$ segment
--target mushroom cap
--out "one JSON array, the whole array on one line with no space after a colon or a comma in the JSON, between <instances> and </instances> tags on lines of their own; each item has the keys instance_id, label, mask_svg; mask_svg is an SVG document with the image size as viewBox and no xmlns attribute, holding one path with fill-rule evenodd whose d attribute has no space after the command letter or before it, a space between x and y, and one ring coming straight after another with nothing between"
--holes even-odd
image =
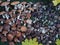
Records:
<instances>
[{"instance_id":1,"label":"mushroom cap","mask_svg":"<svg viewBox=\"0 0 60 45\"><path fill-rule=\"evenodd\" d=\"M9 31L5 30L1 33L4 34L6 36L8 32Z\"/></svg>"},{"instance_id":2,"label":"mushroom cap","mask_svg":"<svg viewBox=\"0 0 60 45\"><path fill-rule=\"evenodd\" d=\"M22 25L21 30L22 32L26 32L27 31L27 27L23 26Z\"/></svg>"},{"instance_id":3,"label":"mushroom cap","mask_svg":"<svg viewBox=\"0 0 60 45\"><path fill-rule=\"evenodd\" d=\"M6 6L11 2L4 2L0 5L2 6Z\"/></svg>"},{"instance_id":4,"label":"mushroom cap","mask_svg":"<svg viewBox=\"0 0 60 45\"><path fill-rule=\"evenodd\" d=\"M0 15L4 14L5 12L6 11L2 11L1 13L0 11Z\"/></svg>"},{"instance_id":5,"label":"mushroom cap","mask_svg":"<svg viewBox=\"0 0 60 45\"><path fill-rule=\"evenodd\" d=\"M10 4L12 5L16 5L20 3L19 1L15 1Z\"/></svg>"},{"instance_id":6,"label":"mushroom cap","mask_svg":"<svg viewBox=\"0 0 60 45\"><path fill-rule=\"evenodd\" d=\"M10 29L15 30L16 30L16 27L13 27Z\"/></svg>"},{"instance_id":7,"label":"mushroom cap","mask_svg":"<svg viewBox=\"0 0 60 45\"><path fill-rule=\"evenodd\" d=\"M17 10L21 15L22 10Z\"/></svg>"},{"instance_id":8,"label":"mushroom cap","mask_svg":"<svg viewBox=\"0 0 60 45\"><path fill-rule=\"evenodd\" d=\"M32 11L34 11L34 9L29 7L28 9Z\"/></svg>"},{"instance_id":9,"label":"mushroom cap","mask_svg":"<svg viewBox=\"0 0 60 45\"><path fill-rule=\"evenodd\" d=\"M12 41L14 37L12 34L8 34L7 37L9 41Z\"/></svg>"},{"instance_id":10,"label":"mushroom cap","mask_svg":"<svg viewBox=\"0 0 60 45\"><path fill-rule=\"evenodd\" d=\"M20 3L24 5L28 2L23 1L25 2L22 2Z\"/></svg>"}]
</instances>

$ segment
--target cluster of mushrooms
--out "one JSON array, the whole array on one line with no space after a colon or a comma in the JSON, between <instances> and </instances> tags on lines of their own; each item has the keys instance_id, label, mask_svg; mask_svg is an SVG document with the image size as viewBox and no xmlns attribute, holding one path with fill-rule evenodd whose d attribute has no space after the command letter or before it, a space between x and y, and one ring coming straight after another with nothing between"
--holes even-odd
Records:
<instances>
[{"instance_id":1,"label":"cluster of mushrooms","mask_svg":"<svg viewBox=\"0 0 60 45\"><path fill-rule=\"evenodd\" d=\"M32 2L28 3L26 2L22 2L20 3L19 1L15 1L11 3L10 1L4 2L1 1L0 3L0 7L2 7L0 13L0 32L1 36L0 37L2 42L10 41L19 42L20 42L26 38L25 34L28 30L29 32L27 33L30 33L32 31L28 28L31 27L32 21L30 18L31 18L31 12L35 12L33 11L37 9L37 7L36 7L38 4L38 2L36 6L34 5L32 6L33 3ZM3 10L3 8L4 8L4 9Z\"/></svg>"},{"instance_id":2,"label":"cluster of mushrooms","mask_svg":"<svg viewBox=\"0 0 60 45\"><path fill-rule=\"evenodd\" d=\"M33 2L26 3L28 2L22 2L16 1L12 2L8 1L4 2L0 1L0 8L1 6L0 15L0 38L2 42L8 42L6 41L11 42L8 44L13 45L14 45L13 42L21 42L25 40L26 38L30 39L37 38L37 40L40 44L40 42L46 45L50 44L48 43L53 43L54 42L57 37L58 39L58 37L60 34L60 9L59 5L56 7L54 7L52 3L46 5L45 6L43 2L31 3Z\"/></svg>"}]
</instances>

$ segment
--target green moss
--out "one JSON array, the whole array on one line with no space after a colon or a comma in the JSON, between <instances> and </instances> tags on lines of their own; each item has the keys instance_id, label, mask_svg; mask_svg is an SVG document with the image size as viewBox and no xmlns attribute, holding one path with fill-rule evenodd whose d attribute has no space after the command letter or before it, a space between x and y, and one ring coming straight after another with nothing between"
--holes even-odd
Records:
<instances>
[{"instance_id":1,"label":"green moss","mask_svg":"<svg viewBox=\"0 0 60 45\"><path fill-rule=\"evenodd\" d=\"M32 39L29 40L27 38L26 40L22 42L22 45L43 45L41 43L39 44L38 43L36 38Z\"/></svg>"},{"instance_id":2,"label":"green moss","mask_svg":"<svg viewBox=\"0 0 60 45\"><path fill-rule=\"evenodd\" d=\"M54 0L52 1L55 7L57 5L60 3L60 0Z\"/></svg>"},{"instance_id":3,"label":"green moss","mask_svg":"<svg viewBox=\"0 0 60 45\"><path fill-rule=\"evenodd\" d=\"M60 39L57 39L56 42L57 45L60 45Z\"/></svg>"}]
</instances>

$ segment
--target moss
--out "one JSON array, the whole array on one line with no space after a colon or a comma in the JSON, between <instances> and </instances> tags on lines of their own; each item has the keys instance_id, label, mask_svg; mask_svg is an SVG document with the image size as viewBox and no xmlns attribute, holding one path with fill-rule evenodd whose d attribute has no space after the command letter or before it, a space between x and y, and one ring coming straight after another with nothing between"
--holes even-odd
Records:
<instances>
[{"instance_id":1,"label":"moss","mask_svg":"<svg viewBox=\"0 0 60 45\"><path fill-rule=\"evenodd\" d=\"M60 39L57 39L55 43L58 45L60 45Z\"/></svg>"},{"instance_id":2,"label":"moss","mask_svg":"<svg viewBox=\"0 0 60 45\"><path fill-rule=\"evenodd\" d=\"M36 38L32 39L29 40L27 38L26 40L22 42L22 45L43 45L41 43L39 44L38 43Z\"/></svg>"}]
</instances>

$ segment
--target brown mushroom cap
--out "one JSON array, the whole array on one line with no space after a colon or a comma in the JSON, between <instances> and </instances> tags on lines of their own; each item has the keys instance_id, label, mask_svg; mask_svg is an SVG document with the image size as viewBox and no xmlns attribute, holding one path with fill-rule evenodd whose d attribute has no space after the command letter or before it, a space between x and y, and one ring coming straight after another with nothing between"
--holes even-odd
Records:
<instances>
[{"instance_id":1,"label":"brown mushroom cap","mask_svg":"<svg viewBox=\"0 0 60 45\"><path fill-rule=\"evenodd\" d=\"M11 3L11 5L15 5L21 3L19 1L15 1Z\"/></svg>"},{"instance_id":2,"label":"brown mushroom cap","mask_svg":"<svg viewBox=\"0 0 60 45\"><path fill-rule=\"evenodd\" d=\"M0 11L0 15L4 14L5 12L6 11L2 11L1 13Z\"/></svg>"},{"instance_id":3,"label":"brown mushroom cap","mask_svg":"<svg viewBox=\"0 0 60 45\"><path fill-rule=\"evenodd\" d=\"M26 32L27 31L27 27L23 26L22 25L21 30L22 32Z\"/></svg>"},{"instance_id":4,"label":"brown mushroom cap","mask_svg":"<svg viewBox=\"0 0 60 45\"><path fill-rule=\"evenodd\" d=\"M8 34L7 37L9 41L12 41L14 37L14 35L10 34Z\"/></svg>"},{"instance_id":5,"label":"brown mushroom cap","mask_svg":"<svg viewBox=\"0 0 60 45\"><path fill-rule=\"evenodd\" d=\"M25 5L27 2L21 2L21 4Z\"/></svg>"},{"instance_id":6,"label":"brown mushroom cap","mask_svg":"<svg viewBox=\"0 0 60 45\"><path fill-rule=\"evenodd\" d=\"M11 27L12 30L16 30L16 27Z\"/></svg>"},{"instance_id":7,"label":"brown mushroom cap","mask_svg":"<svg viewBox=\"0 0 60 45\"><path fill-rule=\"evenodd\" d=\"M34 9L29 7L28 9L32 11L34 11Z\"/></svg>"},{"instance_id":8,"label":"brown mushroom cap","mask_svg":"<svg viewBox=\"0 0 60 45\"><path fill-rule=\"evenodd\" d=\"M9 31L5 30L1 33L4 34L6 36L8 32Z\"/></svg>"},{"instance_id":9,"label":"brown mushroom cap","mask_svg":"<svg viewBox=\"0 0 60 45\"><path fill-rule=\"evenodd\" d=\"M3 6L5 6L9 4L11 2L4 2L0 5Z\"/></svg>"}]
</instances>

